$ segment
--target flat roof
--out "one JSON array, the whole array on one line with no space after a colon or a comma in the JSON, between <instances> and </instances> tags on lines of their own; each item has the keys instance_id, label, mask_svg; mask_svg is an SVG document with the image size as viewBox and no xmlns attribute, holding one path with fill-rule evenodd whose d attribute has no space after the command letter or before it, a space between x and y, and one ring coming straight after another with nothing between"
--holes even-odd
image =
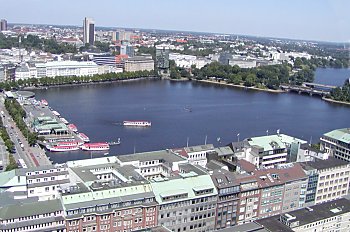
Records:
<instances>
[{"instance_id":1,"label":"flat roof","mask_svg":"<svg viewBox=\"0 0 350 232\"><path fill-rule=\"evenodd\" d=\"M305 170L315 169L319 170L320 169L333 168L331 167L341 166L349 164L349 162L339 159L336 158L332 156L330 156L327 160L317 159L316 159L313 161L311 161L299 163Z\"/></svg>"},{"instance_id":2,"label":"flat roof","mask_svg":"<svg viewBox=\"0 0 350 232\"><path fill-rule=\"evenodd\" d=\"M247 139L249 145L263 147L264 151L268 151L278 149L282 149L286 148L286 144L290 144L294 142L297 143L306 143L306 141L287 135L283 134L279 134L275 135L271 135L258 137L254 137Z\"/></svg>"},{"instance_id":3,"label":"flat roof","mask_svg":"<svg viewBox=\"0 0 350 232\"><path fill-rule=\"evenodd\" d=\"M204 145L199 145L195 146L187 147L184 148L187 153L196 152L200 152L210 150L214 150L214 148L213 144L208 144Z\"/></svg>"},{"instance_id":4,"label":"flat roof","mask_svg":"<svg viewBox=\"0 0 350 232\"><path fill-rule=\"evenodd\" d=\"M350 144L350 128L341 128L343 129L337 129L326 133L323 135L331 138L345 143Z\"/></svg>"},{"instance_id":5,"label":"flat roof","mask_svg":"<svg viewBox=\"0 0 350 232\"><path fill-rule=\"evenodd\" d=\"M126 155L121 155L117 157L121 162L141 161L142 162L146 161L161 160L172 163L173 162L185 161L186 159L176 154L175 154L169 150L161 150L159 151L155 151L139 153Z\"/></svg>"}]
</instances>

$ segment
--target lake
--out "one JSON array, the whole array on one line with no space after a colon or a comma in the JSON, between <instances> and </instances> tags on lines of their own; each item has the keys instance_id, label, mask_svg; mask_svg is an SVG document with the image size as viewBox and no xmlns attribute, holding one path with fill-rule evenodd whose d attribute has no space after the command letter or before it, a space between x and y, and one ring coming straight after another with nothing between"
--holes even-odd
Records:
<instances>
[{"instance_id":1,"label":"lake","mask_svg":"<svg viewBox=\"0 0 350 232\"><path fill-rule=\"evenodd\" d=\"M196 82L177 82L166 80L140 80L134 81L69 87L51 88L44 90L35 90L37 99L46 99L51 107L56 110L71 123L75 124L80 132L87 134L93 142L115 141L121 137L121 144L111 147L109 155L116 155L186 146L187 140L192 145L204 144L206 136L207 142L217 146L250 137L276 133L279 128L282 133L317 142L322 134L336 128L350 127L350 107L326 102L317 97L287 93L278 94L240 89L229 87ZM350 69L317 69L316 74L316 82L326 84L341 85L350 75ZM85 152L78 151L63 153L48 153L51 160L58 163L72 160L103 156L102 152ZM129 128L119 125L124 120L148 120L152 122L152 127L146 128Z\"/></svg>"}]
</instances>

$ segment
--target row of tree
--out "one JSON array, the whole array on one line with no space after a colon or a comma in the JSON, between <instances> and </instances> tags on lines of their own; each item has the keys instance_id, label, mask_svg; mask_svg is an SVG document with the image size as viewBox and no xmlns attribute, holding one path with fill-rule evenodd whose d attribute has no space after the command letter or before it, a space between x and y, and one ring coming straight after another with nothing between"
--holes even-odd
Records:
<instances>
[{"instance_id":1,"label":"row of tree","mask_svg":"<svg viewBox=\"0 0 350 232\"><path fill-rule=\"evenodd\" d=\"M331 99L338 101L349 102L350 102L350 82L348 81L346 81L344 85L342 87L338 87L338 88L332 90L330 95Z\"/></svg>"},{"instance_id":2,"label":"row of tree","mask_svg":"<svg viewBox=\"0 0 350 232\"><path fill-rule=\"evenodd\" d=\"M19 128L24 136L27 136L28 143L32 146L32 145L36 144L38 137L37 133L33 132L30 131L24 121L25 116L26 118L26 113L25 111L19 103L14 99L6 99L5 102L5 106L10 115L16 124L18 128Z\"/></svg>"},{"instance_id":3,"label":"row of tree","mask_svg":"<svg viewBox=\"0 0 350 232\"><path fill-rule=\"evenodd\" d=\"M54 39L42 39L37 36L33 35L21 36L21 44L19 44L19 39L16 35L16 37L6 36L4 34L0 33L0 49L10 49L13 47L19 47L24 48L30 51L35 50L43 50L43 51L55 54L73 53L77 53L77 48L73 45L66 43L59 43Z\"/></svg>"},{"instance_id":4,"label":"row of tree","mask_svg":"<svg viewBox=\"0 0 350 232\"><path fill-rule=\"evenodd\" d=\"M4 142L6 147L9 152L13 150L14 148L14 143L11 141L10 136L9 136L5 126L4 127L3 119L1 116L0 121L0 135Z\"/></svg>"},{"instance_id":5,"label":"row of tree","mask_svg":"<svg viewBox=\"0 0 350 232\"><path fill-rule=\"evenodd\" d=\"M9 81L0 83L0 89L9 90L16 88L30 87L34 86L37 87L44 86L42 87L48 86L65 85L69 84L69 85L89 83L95 83L113 81L121 80L134 79L146 77L153 77L158 76L157 71L148 71L144 70L144 71L129 72L117 73L97 74L92 76L62 76L52 77L32 78L23 80L13 81Z\"/></svg>"},{"instance_id":6,"label":"row of tree","mask_svg":"<svg viewBox=\"0 0 350 232\"><path fill-rule=\"evenodd\" d=\"M10 171L14 169L17 169L18 167L18 165L13 155L11 153L9 156L9 162L7 166L6 167L5 171Z\"/></svg>"}]
</instances>

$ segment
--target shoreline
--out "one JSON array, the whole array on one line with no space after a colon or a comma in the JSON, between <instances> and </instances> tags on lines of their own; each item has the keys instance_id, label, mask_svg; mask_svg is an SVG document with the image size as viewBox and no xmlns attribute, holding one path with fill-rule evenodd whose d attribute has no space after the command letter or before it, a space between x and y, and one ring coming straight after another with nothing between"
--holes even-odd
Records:
<instances>
[{"instance_id":1,"label":"shoreline","mask_svg":"<svg viewBox=\"0 0 350 232\"><path fill-rule=\"evenodd\" d=\"M65 84L61 84L42 86L35 87L33 86L21 88L24 90L30 90L47 89L51 88L68 87L81 86L99 84L107 84L119 82L128 82L140 80L151 79L159 79L159 77L141 77L137 78L124 79L116 80L110 80L95 82L76 83Z\"/></svg>"},{"instance_id":2,"label":"shoreline","mask_svg":"<svg viewBox=\"0 0 350 232\"><path fill-rule=\"evenodd\" d=\"M284 93L287 91L279 90L266 89L262 89L255 87L248 87L241 85L236 85L228 83L224 81L219 82L210 80L194 80L196 81L206 83L219 84L217 85L229 86L237 88L253 90L258 91L262 91L272 93Z\"/></svg>"},{"instance_id":3,"label":"shoreline","mask_svg":"<svg viewBox=\"0 0 350 232\"><path fill-rule=\"evenodd\" d=\"M331 99L324 97L322 97L322 100L326 101L326 102L338 104L350 106L350 102L339 101Z\"/></svg>"}]
</instances>

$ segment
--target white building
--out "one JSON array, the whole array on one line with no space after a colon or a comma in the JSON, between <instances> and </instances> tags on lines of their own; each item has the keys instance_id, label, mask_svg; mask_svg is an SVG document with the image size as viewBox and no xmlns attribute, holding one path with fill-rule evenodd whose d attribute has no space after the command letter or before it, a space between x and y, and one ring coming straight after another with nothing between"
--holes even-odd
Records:
<instances>
[{"instance_id":1,"label":"white building","mask_svg":"<svg viewBox=\"0 0 350 232\"><path fill-rule=\"evenodd\" d=\"M172 151L182 156L187 159L190 164L195 165L199 165L203 167L205 167L207 163L207 159L208 153L214 152L215 150L213 144L208 144L204 145L200 145L196 146L186 147L182 149L173 149Z\"/></svg>"},{"instance_id":2,"label":"white building","mask_svg":"<svg viewBox=\"0 0 350 232\"><path fill-rule=\"evenodd\" d=\"M323 150L330 155L343 160L350 161L350 128L344 128L342 129L337 129L324 134L320 139L321 143L321 149Z\"/></svg>"},{"instance_id":3,"label":"white building","mask_svg":"<svg viewBox=\"0 0 350 232\"><path fill-rule=\"evenodd\" d=\"M125 61L125 71L127 72L146 71L150 71L154 70L154 61L151 57L145 56L134 56L136 57L129 58L129 59Z\"/></svg>"},{"instance_id":4,"label":"white building","mask_svg":"<svg viewBox=\"0 0 350 232\"><path fill-rule=\"evenodd\" d=\"M36 64L37 72L38 77L46 77L67 76L91 76L97 74L98 74L98 66L96 63L89 61L89 62L67 61L51 61L53 62L41 63Z\"/></svg>"}]
</instances>

